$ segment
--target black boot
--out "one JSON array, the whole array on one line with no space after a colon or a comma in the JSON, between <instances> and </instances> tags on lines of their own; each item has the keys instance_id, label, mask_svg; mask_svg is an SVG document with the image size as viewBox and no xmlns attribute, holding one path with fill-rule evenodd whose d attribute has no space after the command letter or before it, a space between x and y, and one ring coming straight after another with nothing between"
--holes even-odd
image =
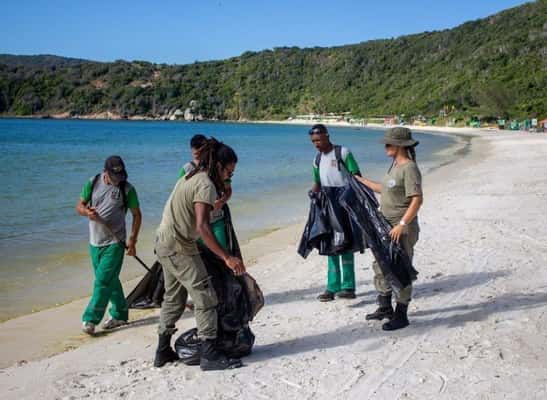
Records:
<instances>
[{"instance_id":1,"label":"black boot","mask_svg":"<svg viewBox=\"0 0 547 400\"><path fill-rule=\"evenodd\" d=\"M204 340L201 346L201 353L200 368L205 371L220 370L238 368L242 366L242 363L240 359L233 358L229 358L222 352L217 349L216 344L216 340Z\"/></svg>"},{"instance_id":2,"label":"black boot","mask_svg":"<svg viewBox=\"0 0 547 400\"><path fill-rule=\"evenodd\" d=\"M385 318L392 319L394 311L391 302L391 293L390 293L386 295L378 295L377 302L379 306L375 312L366 315L366 320L381 320Z\"/></svg>"},{"instance_id":3,"label":"black boot","mask_svg":"<svg viewBox=\"0 0 547 400\"><path fill-rule=\"evenodd\" d=\"M405 327L409 325L409 322L407 316L407 311L408 305L400 303L397 303L393 319L386 323L382 325L382 329L386 331L390 331L400 329Z\"/></svg>"},{"instance_id":4,"label":"black boot","mask_svg":"<svg viewBox=\"0 0 547 400\"><path fill-rule=\"evenodd\" d=\"M179 360L179 358L175 351L171 348L170 343L172 335L162 334L164 335L159 335L158 345L155 356L154 363L154 367L158 367L158 368L162 367L167 363L177 361Z\"/></svg>"}]
</instances>

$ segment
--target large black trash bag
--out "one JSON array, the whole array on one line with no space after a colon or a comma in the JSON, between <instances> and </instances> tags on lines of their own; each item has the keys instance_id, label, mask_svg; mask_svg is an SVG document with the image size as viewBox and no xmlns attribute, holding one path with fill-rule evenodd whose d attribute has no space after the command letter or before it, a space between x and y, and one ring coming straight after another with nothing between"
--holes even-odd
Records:
<instances>
[{"instance_id":1,"label":"large black trash bag","mask_svg":"<svg viewBox=\"0 0 547 400\"><path fill-rule=\"evenodd\" d=\"M298 248L298 253L305 259L313 249L317 249L321 255L337 255L349 251L355 251L366 248L370 248L380 267L384 276L396 294L416 279L418 273L413 267L409 257L398 243L392 241L389 235L391 228L390 224L380 212L378 202L373 192L359 182L342 166L341 170L347 178L347 185L340 188L323 188L317 193L310 192L311 205L307 223ZM337 235L342 238L351 235L353 242L346 240L344 249L343 240L335 240ZM346 213L340 213L337 207L342 207Z\"/></svg>"},{"instance_id":2,"label":"large black trash bag","mask_svg":"<svg viewBox=\"0 0 547 400\"><path fill-rule=\"evenodd\" d=\"M350 252L363 252L366 247L366 243L363 238L360 228L352 221L347 212L340 204L338 200L341 195L344 191L344 187L324 187L318 192L309 191L310 203L310 210L307 223L297 251L305 259L313 249L317 249L320 255L325 255L330 256L341 255Z\"/></svg>"},{"instance_id":3,"label":"large black trash bag","mask_svg":"<svg viewBox=\"0 0 547 400\"><path fill-rule=\"evenodd\" d=\"M328 241L331 230L327 220L325 202L325 195L321 192L316 192L310 191L308 195L310 199L310 209L307 221L297 251L303 258L307 258L313 249L320 249L321 244Z\"/></svg>"},{"instance_id":4,"label":"large black trash bag","mask_svg":"<svg viewBox=\"0 0 547 400\"><path fill-rule=\"evenodd\" d=\"M240 358L251 355L255 340L255 336L248 326L235 332L226 333L220 336L217 343L219 349L225 352L226 355L231 358ZM186 364L196 364L200 357L201 351L201 342L198 337L197 328L193 328L179 335L174 346L180 360Z\"/></svg>"},{"instance_id":5,"label":"large black trash bag","mask_svg":"<svg viewBox=\"0 0 547 400\"><path fill-rule=\"evenodd\" d=\"M165 290L163 272L161 265L157 260L142 279L126 298L127 303L129 308L134 309L143 309L160 307L163 300Z\"/></svg>"},{"instance_id":6,"label":"large black trash bag","mask_svg":"<svg viewBox=\"0 0 547 400\"><path fill-rule=\"evenodd\" d=\"M351 176L348 176L348 184L339 199L340 203L347 211L352 220L362 231L368 247L372 252L385 278L390 284L393 290L397 293L416 279L418 273L413 267L410 259L400 244L391 240L390 233L392 227L377 207L377 202L374 194L371 190Z\"/></svg>"},{"instance_id":7,"label":"large black trash bag","mask_svg":"<svg viewBox=\"0 0 547 400\"><path fill-rule=\"evenodd\" d=\"M225 263L205 246L199 245L201 257L210 276L218 299L217 313L218 317L218 324L217 339L219 347L231 357L239 358L251 354L255 338L248 324L264 304L264 298L260 289L252 277L248 273L241 276L235 276ZM175 348L183 362L195 360L199 357L200 348L196 328L180 334L175 343ZM229 210L225 205L226 227L228 250L234 256L241 257L240 248L231 221Z\"/></svg>"}]
</instances>

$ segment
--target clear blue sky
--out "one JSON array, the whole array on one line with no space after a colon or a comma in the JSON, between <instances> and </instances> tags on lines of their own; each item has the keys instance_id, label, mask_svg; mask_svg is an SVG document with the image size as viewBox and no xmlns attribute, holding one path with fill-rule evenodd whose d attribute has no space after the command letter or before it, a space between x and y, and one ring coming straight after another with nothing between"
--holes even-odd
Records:
<instances>
[{"instance_id":1,"label":"clear blue sky","mask_svg":"<svg viewBox=\"0 0 547 400\"><path fill-rule=\"evenodd\" d=\"M140 60L162 63L188 63L236 56L247 50L256 51L274 47L287 46L311 47L350 44L373 39L395 37L406 34L451 28L469 20L481 18L526 2L521 0L354 0L310 1L288 0L229 0L127 1L123 0L63 1L2 0L0 4L0 53L25 54L52 54L110 62L115 59Z\"/></svg>"}]
</instances>

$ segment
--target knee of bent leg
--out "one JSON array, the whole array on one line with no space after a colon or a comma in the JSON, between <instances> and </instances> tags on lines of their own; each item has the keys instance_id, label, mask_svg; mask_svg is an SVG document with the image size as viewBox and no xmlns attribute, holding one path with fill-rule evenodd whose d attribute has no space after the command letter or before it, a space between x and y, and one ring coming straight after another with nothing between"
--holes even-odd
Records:
<instances>
[{"instance_id":1,"label":"knee of bent leg","mask_svg":"<svg viewBox=\"0 0 547 400\"><path fill-rule=\"evenodd\" d=\"M195 309L208 309L216 307L218 303L218 299L211 280L211 277L208 277L196 283L192 287L192 291L190 294L195 305Z\"/></svg>"}]
</instances>

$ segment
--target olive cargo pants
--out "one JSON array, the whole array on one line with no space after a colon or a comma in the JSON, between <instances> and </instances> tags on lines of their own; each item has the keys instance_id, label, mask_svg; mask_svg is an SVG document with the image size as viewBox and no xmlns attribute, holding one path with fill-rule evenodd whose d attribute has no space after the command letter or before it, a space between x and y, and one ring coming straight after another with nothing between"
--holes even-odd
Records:
<instances>
[{"instance_id":1,"label":"olive cargo pants","mask_svg":"<svg viewBox=\"0 0 547 400\"><path fill-rule=\"evenodd\" d=\"M417 222L412 222L405 227L405 231L400 239L400 243L411 260L413 259L414 246L418 240L419 236L419 226ZM386 295L390 294L392 290L390 285L385 279L377 262L375 260L372 265L374 273L374 284L377 291L382 295ZM411 284L401 290L396 301L403 304L407 304L410 302L412 294L412 284Z\"/></svg>"},{"instance_id":2,"label":"olive cargo pants","mask_svg":"<svg viewBox=\"0 0 547 400\"><path fill-rule=\"evenodd\" d=\"M159 335L172 334L176 331L175 325L186 307L187 293L192 297L194 304L194 313L198 331L199 339L215 339L217 335L217 312L216 307L218 303L216 294L213 285L199 254L195 255L184 255L179 253L162 256L157 254L163 268L165 283L165 291L164 300L161 307L160 320L158 331Z\"/></svg>"}]
</instances>

